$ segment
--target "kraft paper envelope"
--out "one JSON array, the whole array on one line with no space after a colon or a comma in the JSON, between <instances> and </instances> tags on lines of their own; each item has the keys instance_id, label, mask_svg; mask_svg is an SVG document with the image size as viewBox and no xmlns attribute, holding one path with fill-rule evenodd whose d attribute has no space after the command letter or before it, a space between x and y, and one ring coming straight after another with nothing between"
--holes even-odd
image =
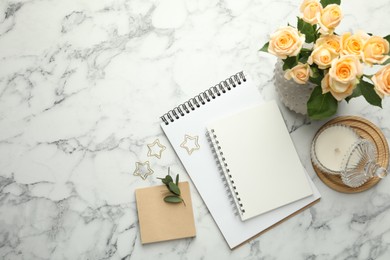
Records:
<instances>
[{"instance_id":1,"label":"kraft paper envelope","mask_svg":"<svg viewBox=\"0 0 390 260\"><path fill-rule=\"evenodd\" d=\"M181 203L168 203L163 200L164 197L170 193L165 185L151 187L138 189L135 192L138 214L141 238L142 244L157 242L182 238L193 237L196 235L192 205L189 186L189 182L180 182L179 187L181 191L181 195L184 200L185 204Z\"/></svg>"}]
</instances>

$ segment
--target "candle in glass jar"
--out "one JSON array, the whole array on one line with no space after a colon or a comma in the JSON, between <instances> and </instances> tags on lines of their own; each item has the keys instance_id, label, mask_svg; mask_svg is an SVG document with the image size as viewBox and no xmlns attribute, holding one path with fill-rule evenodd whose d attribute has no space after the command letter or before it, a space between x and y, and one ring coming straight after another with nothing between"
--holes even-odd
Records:
<instances>
[{"instance_id":1,"label":"candle in glass jar","mask_svg":"<svg viewBox=\"0 0 390 260\"><path fill-rule=\"evenodd\" d=\"M356 141L360 139L359 135L351 128L347 126L341 125L334 125L324 129L318 136L317 136L314 149L316 154L317 159L323 167L335 172L340 172L341 168L341 164L344 157L351 147Z\"/></svg>"}]
</instances>

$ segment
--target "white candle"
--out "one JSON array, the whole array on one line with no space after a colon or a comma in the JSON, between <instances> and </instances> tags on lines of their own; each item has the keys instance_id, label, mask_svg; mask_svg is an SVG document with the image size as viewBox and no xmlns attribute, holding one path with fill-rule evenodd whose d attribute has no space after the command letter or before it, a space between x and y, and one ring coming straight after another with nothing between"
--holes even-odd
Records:
<instances>
[{"instance_id":1,"label":"white candle","mask_svg":"<svg viewBox=\"0 0 390 260\"><path fill-rule=\"evenodd\" d=\"M344 157L351 147L359 138L358 134L351 128L346 126L339 125L335 125L327 128L320 132L316 139L314 146L315 151L317 160L326 168L332 171L336 172L340 172L341 168L341 164Z\"/></svg>"}]
</instances>

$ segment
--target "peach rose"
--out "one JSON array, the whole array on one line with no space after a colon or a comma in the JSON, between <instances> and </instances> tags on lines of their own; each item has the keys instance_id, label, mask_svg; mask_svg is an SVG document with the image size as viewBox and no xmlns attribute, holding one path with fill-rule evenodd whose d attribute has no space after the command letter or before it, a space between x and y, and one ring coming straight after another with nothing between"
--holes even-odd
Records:
<instances>
[{"instance_id":1,"label":"peach rose","mask_svg":"<svg viewBox=\"0 0 390 260\"><path fill-rule=\"evenodd\" d=\"M328 46L334 50L335 52L340 53L341 48L341 44L340 40L341 40L340 36L333 34L329 35L321 35L321 37L316 40L315 46L319 46L324 44Z\"/></svg>"},{"instance_id":2,"label":"peach rose","mask_svg":"<svg viewBox=\"0 0 390 260\"><path fill-rule=\"evenodd\" d=\"M304 0L300 7L300 10L302 14L302 19L306 22L312 25L316 24L318 23L317 18L317 13L321 13L322 9L322 5L316 0Z\"/></svg>"},{"instance_id":3,"label":"peach rose","mask_svg":"<svg viewBox=\"0 0 390 260\"><path fill-rule=\"evenodd\" d=\"M279 29L271 35L268 48L268 52L282 59L285 59L290 56L296 56L300 51L305 40L305 35L298 32L298 30L290 26L288 26Z\"/></svg>"},{"instance_id":4,"label":"peach rose","mask_svg":"<svg viewBox=\"0 0 390 260\"><path fill-rule=\"evenodd\" d=\"M299 84L303 84L307 83L308 79L311 74L310 66L307 64L297 63L299 64L295 66L291 69L286 70L286 72L284 76L287 80L290 80L292 78L295 82Z\"/></svg>"},{"instance_id":5,"label":"peach rose","mask_svg":"<svg viewBox=\"0 0 390 260\"><path fill-rule=\"evenodd\" d=\"M342 12L340 6L336 4L329 4L319 13L317 13L317 21L321 28L320 32L323 34L329 34L333 33L334 29L338 26L342 18Z\"/></svg>"},{"instance_id":6,"label":"peach rose","mask_svg":"<svg viewBox=\"0 0 390 260\"><path fill-rule=\"evenodd\" d=\"M363 73L363 67L359 60L356 56L352 55L345 55L333 61L331 67L329 71L330 77L340 82L348 82L356 80L358 78L360 78Z\"/></svg>"},{"instance_id":7,"label":"peach rose","mask_svg":"<svg viewBox=\"0 0 390 260\"><path fill-rule=\"evenodd\" d=\"M389 54L389 42L383 38L378 36L371 36L365 43L363 47L362 54L362 58L365 63L371 66L374 64L381 64L387 60L390 56L385 54Z\"/></svg>"},{"instance_id":8,"label":"peach rose","mask_svg":"<svg viewBox=\"0 0 390 260\"><path fill-rule=\"evenodd\" d=\"M334 84L334 82L330 77L329 73L327 73L321 82L322 93L324 94L330 91L332 95L336 100L340 101L352 94L354 89L355 88L357 83L350 82L346 84L340 85Z\"/></svg>"},{"instance_id":9,"label":"peach rose","mask_svg":"<svg viewBox=\"0 0 390 260\"><path fill-rule=\"evenodd\" d=\"M315 46L313 51L309 57L308 62L310 65L314 63L317 64L319 69L325 69L330 67L333 60L337 58L339 55L332 47L326 44L323 44L318 46L316 42L316 46Z\"/></svg>"},{"instance_id":10,"label":"peach rose","mask_svg":"<svg viewBox=\"0 0 390 260\"><path fill-rule=\"evenodd\" d=\"M352 94L353 91L359 81L359 79L363 73L363 67L359 60L356 56L352 55L346 55L334 60L329 71L325 76L321 83L323 93L330 92L339 101Z\"/></svg>"},{"instance_id":11,"label":"peach rose","mask_svg":"<svg viewBox=\"0 0 390 260\"><path fill-rule=\"evenodd\" d=\"M352 35L350 32L346 32L348 33L344 33L341 37L341 52L346 55L351 54L356 55L360 57L363 50L363 47L365 42L369 37L368 35L362 32L356 32L358 33Z\"/></svg>"},{"instance_id":12,"label":"peach rose","mask_svg":"<svg viewBox=\"0 0 390 260\"><path fill-rule=\"evenodd\" d=\"M390 94L390 64L388 64L377 72L371 79L372 80L374 84L374 88L377 94L382 98L385 96L389 96Z\"/></svg>"}]
</instances>

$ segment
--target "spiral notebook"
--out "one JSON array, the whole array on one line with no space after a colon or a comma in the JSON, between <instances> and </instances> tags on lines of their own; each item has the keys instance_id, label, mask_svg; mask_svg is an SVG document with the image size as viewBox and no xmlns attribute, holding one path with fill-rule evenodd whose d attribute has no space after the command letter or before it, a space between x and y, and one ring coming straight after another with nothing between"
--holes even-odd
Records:
<instances>
[{"instance_id":1,"label":"spiral notebook","mask_svg":"<svg viewBox=\"0 0 390 260\"><path fill-rule=\"evenodd\" d=\"M270 101L215 121L207 125L207 132L213 149L217 157L220 168L223 173L235 203L239 215L243 221L313 194L312 190L303 170L298 156L275 101Z\"/></svg>"},{"instance_id":2,"label":"spiral notebook","mask_svg":"<svg viewBox=\"0 0 390 260\"><path fill-rule=\"evenodd\" d=\"M223 172L220 168L216 155L211 148L206 134L207 130L207 125L216 120L264 103L257 89L252 82L243 72L239 72L213 86L196 96L174 108L161 117L162 121L161 126L163 130L190 177L222 234L231 249L235 248L295 214L312 205L320 199L320 194L307 174L303 175L308 179L313 194L304 198L243 221L237 213L236 206ZM259 203L268 198L258 198ZM242 135L245 135L245 131L242 127ZM304 171L302 166L299 171Z\"/></svg>"}]
</instances>

